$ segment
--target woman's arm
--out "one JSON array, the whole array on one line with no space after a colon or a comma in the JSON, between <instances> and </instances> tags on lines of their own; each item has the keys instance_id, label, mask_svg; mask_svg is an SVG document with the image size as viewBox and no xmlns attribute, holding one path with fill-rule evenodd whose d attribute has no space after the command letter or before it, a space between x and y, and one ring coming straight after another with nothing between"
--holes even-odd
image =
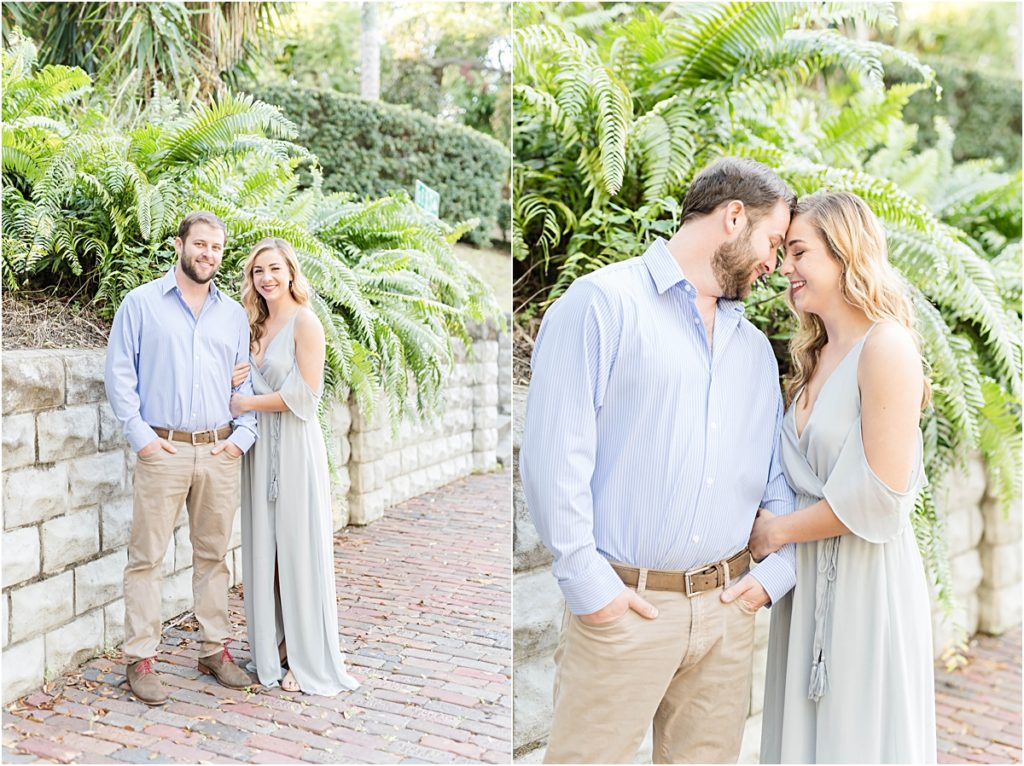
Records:
<instances>
[{"instance_id":1,"label":"woman's arm","mask_svg":"<svg viewBox=\"0 0 1024 766\"><path fill-rule=\"evenodd\" d=\"M314 392L319 389L326 357L324 330L315 314L310 309L300 308L296 318L294 332L296 361L301 375L308 387ZM290 408L278 391L268 394L247 396L233 395L231 401L231 413L253 410L261 412L283 412Z\"/></svg>"},{"instance_id":2,"label":"woman's arm","mask_svg":"<svg viewBox=\"0 0 1024 766\"><path fill-rule=\"evenodd\" d=\"M822 500L801 510L777 517L764 509L759 509L751 534L748 546L755 561L759 561L789 543L808 542L846 534L850 531L835 514L826 500Z\"/></svg>"}]
</instances>

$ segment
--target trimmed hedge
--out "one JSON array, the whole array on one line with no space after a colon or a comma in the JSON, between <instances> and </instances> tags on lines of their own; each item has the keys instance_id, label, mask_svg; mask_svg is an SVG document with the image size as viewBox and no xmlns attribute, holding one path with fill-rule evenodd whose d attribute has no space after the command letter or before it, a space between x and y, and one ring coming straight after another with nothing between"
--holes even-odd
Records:
<instances>
[{"instance_id":1,"label":"trimmed hedge","mask_svg":"<svg viewBox=\"0 0 1024 766\"><path fill-rule=\"evenodd\" d=\"M957 162L973 159L990 159L1000 155L1005 161L1005 167L1011 171L1019 167L1021 162L1022 98L1021 80L963 68L938 59L923 59L936 71L936 78L943 90L941 101L936 101L932 91L922 91L911 97L903 113L905 121L919 125L918 147L933 146L937 137L934 127L934 118L939 115L947 120L955 133L953 155ZM903 73L896 66L887 71L887 80L903 80Z\"/></svg>"},{"instance_id":2,"label":"trimmed hedge","mask_svg":"<svg viewBox=\"0 0 1024 766\"><path fill-rule=\"evenodd\" d=\"M285 86L272 86L253 93L260 99L278 106L299 128L298 142L317 156L323 168L325 192L341 191L376 197L401 189L413 195L416 178L440 193L440 217L451 225L475 217L481 223L467 234L464 238L477 245L486 244L501 215L507 216L507 206L502 203L502 187L507 181L509 169L509 149L490 137L466 127L443 121L417 110L321 89ZM507 229L507 222L501 219L501 229Z\"/></svg>"}]
</instances>

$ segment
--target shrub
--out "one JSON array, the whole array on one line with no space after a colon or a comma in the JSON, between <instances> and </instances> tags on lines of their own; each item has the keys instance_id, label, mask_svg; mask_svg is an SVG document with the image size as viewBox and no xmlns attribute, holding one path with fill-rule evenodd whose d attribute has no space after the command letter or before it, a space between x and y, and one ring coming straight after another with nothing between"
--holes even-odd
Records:
<instances>
[{"instance_id":1,"label":"shrub","mask_svg":"<svg viewBox=\"0 0 1024 766\"><path fill-rule=\"evenodd\" d=\"M502 186L508 177L509 161L508 148L491 138L464 126L448 123L412 109L319 89L275 86L256 92L263 101L275 104L299 127L299 141L317 156L323 169L325 192L344 191L363 196L379 197L401 189L411 194L417 178L440 193L440 218L451 223L476 219L480 222L465 235L473 244L485 244L498 221Z\"/></svg>"},{"instance_id":2,"label":"shrub","mask_svg":"<svg viewBox=\"0 0 1024 766\"><path fill-rule=\"evenodd\" d=\"M939 138L934 125L936 117L944 118L954 130L953 158L957 161L1001 157L1005 163L1004 167L1011 170L1020 167L1022 134L1022 88L1020 79L1000 76L964 68L937 59L928 61L935 70L937 81L942 88L942 99L938 100L930 93L917 93L910 99L904 111L904 120L919 126L918 148L933 147ZM885 79L894 82L906 76L905 70L893 69Z\"/></svg>"}]
</instances>

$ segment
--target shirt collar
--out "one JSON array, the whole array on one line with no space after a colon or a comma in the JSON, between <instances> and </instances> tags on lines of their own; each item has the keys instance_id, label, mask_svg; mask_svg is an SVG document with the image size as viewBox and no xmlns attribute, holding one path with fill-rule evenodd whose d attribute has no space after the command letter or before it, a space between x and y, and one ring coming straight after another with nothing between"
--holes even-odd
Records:
<instances>
[{"instance_id":1,"label":"shirt collar","mask_svg":"<svg viewBox=\"0 0 1024 766\"><path fill-rule=\"evenodd\" d=\"M696 288L685 276L680 266L667 247L667 243L662 237L657 237L647 250L642 257L654 281L659 294L663 294L673 286L680 284L691 300L696 298ZM717 307L724 311L732 310L740 314L744 312L745 306L742 300L734 300L719 298L717 302Z\"/></svg>"},{"instance_id":2,"label":"shirt collar","mask_svg":"<svg viewBox=\"0 0 1024 766\"><path fill-rule=\"evenodd\" d=\"M178 289L175 273L177 265L173 265L160 280L161 293L165 295L172 290ZM215 300L220 301L222 297L221 292L212 280L210 286L209 296Z\"/></svg>"}]
</instances>

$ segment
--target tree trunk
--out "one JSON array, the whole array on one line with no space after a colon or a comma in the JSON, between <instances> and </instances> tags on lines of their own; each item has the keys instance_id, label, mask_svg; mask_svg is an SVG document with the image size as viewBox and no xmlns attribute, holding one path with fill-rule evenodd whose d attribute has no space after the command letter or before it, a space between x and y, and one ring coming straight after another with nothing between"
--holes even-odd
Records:
<instances>
[{"instance_id":1,"label":"tree trunk","mask_svg":"<svg viewBox=\"0 0 1024 766\"><path fill-rule=\"evenodd\" d=\"M375 101L380 99L380 39L378 25L378 7L376 2L363 2L361 16L361 65L360 69L361 87L361 97Z\"/></svg>"}]
</instances>

